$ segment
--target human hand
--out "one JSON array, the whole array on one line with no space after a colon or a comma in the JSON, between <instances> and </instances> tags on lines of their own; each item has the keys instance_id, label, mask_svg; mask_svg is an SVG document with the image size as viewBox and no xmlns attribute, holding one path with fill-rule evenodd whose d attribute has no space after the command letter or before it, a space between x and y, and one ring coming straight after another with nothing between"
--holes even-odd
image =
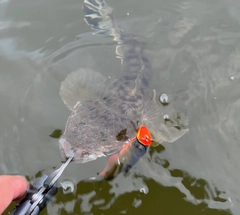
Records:
<instances>
[{"instance_id":1,"label":"human hand","mask_svg":"<svg viewBox=\"0 0 240 215\"><path fill-rule=\"evenodd\" d=\"M8 206L12 201L20 201L25 195L29 186L29 184L27 180L22 176L12 175L1 175L0 178L0 214L4 213L3 212Z\"/></svg>"}]
</instances>

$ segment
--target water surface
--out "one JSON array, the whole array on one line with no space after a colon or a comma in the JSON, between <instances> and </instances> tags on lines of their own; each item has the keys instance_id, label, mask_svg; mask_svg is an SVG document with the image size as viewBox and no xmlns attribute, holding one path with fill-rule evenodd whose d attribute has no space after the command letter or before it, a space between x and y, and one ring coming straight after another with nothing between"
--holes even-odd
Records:
<instances>
[{"instance_id":1,"label":"water surface","mask_svg":"<svg viewBox=\"0 0 240 215\"><path fill-rule=\"evenodd\" d=\"M152 0L148 1L138 0L124 1L110 0L106 2L113 7L119 24L127 31L137 35L146 41L146 52L154 68L154 79L152 86L156 91L158 96L165 92L169 97L171 106L179 110L189 118L189 132L174 143L152 148L128 174L119 176L111 182L92 182L87 179L94 176L104 168L107 158L102 158L86 164L70 164L59 181L69 179L77 185L73 194L58 193L42 214L145 214L165 214L238 215L240 210L240 188L238 183L240 178L239 167L240 141L240 95L239 91L240 73L240 14L240 2L236 0L185 1L173 0ZM89 67L107 76L118 77L120 69L120 62L115 56L115 44L110 37L95 36L83 20L82 1L78 0L63 1L13 0L0 0L0 102L0 174L13 173L23 174L33 182L43 173L49 173L59 166L62 160L58 150L58 139L52 137L51 133L57 129L63 130L70 112L61 101L59 94L60 84L70 72L80 67ZM165 109L168 113L168 105Z\"/></svg>"}]
</instances>

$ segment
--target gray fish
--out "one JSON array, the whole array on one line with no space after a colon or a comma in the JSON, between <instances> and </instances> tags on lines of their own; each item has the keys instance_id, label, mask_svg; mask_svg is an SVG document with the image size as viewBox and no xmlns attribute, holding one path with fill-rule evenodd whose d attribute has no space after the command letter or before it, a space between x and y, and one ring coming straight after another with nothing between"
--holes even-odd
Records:
<instances>
[{"instance_id":1,"label":"gray fish","mask_svg":"<svg viewBox=\"0 0 240 215\"><path fill-rule=\"evenodd\" d=\"M73 150L76 150L74 161L77 163L83 163L97 159L99 157L113 154L120 150L131 138L135 136L138 128L142 125L147 126L153 137L156 145L165 141L172 142L181 137L188 130L179 124L179 117L176 122L173 120L166 123L163 118L162 107L155 102L155 91L150 89L149 87L153 74L150 63L143 52L144 48L144 43L140 42L135 36L126 34L118 26L113 16L113 9L107 5L104 0L84 0L85 22L93 28L96 34L112 35L117 44L116 51L117 57L121 59L122 68L121 77L113 82L109 83L105 77L99 73L87 68L82 68L69 74L65 80L61 83L60 94L63 101L72 112L67 121L64 133L59 142L60 151L63 158L69 157Z\"/></svg>"}]
</instances>

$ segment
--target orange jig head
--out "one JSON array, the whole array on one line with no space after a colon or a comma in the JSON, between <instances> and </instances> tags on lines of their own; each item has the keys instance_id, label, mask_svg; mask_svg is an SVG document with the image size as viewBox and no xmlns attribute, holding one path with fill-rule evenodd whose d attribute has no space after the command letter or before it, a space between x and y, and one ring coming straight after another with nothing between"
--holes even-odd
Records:
<instances>
[{"instance_id":1,"label":"orange jig head","mask_svg":"<svg viewBox=\"0 0 240 215\"><path fill-rule=\"evenodd\" d=\"M147 127L145 126L141 126L138 131L137 133L137 137L136 135L138 141L143 145L146 146L150 146L152 143L153 142L152 137Z\"/></svg>"}]
</instances>

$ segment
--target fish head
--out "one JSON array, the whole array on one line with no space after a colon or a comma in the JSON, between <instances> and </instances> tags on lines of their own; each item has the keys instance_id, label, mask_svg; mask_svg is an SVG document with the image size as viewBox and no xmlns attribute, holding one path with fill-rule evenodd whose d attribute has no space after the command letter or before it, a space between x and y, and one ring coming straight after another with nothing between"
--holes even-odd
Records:
<instances>
[{"instance_id":1,"label":"fish head","mask_svg":"<svg viewBox=\"0 0 240 215\"><path fill-rule=\"evenodd\" d=\"M73 160L76 163L84 163L95 160L98 159L96 158L101 156L99 155L98 155L97 151L93 153L87 149L77 148L79 149L74 149L69 142L65 138L61 138L59 141L59 146L60 152L62 157L68 159L66 158L70 157L74 150L75 150L75 154Z\"/></svg>"},{"instance_id":2,"label":"fish head","mask_svg":"<svg viewBox=\"0 0 240 215\"><path fill-rule=\"evenodd\" d=\"M63 158L67 158L71 156L73 150L75 151L74 162L77 163L84 163L95 160L101 157L110 155L115 153L120 150L127 140L136 134L135 129L131 121L114 110L106 105L104 100L98 99L100 100L89 101L85 101L77 104L68 119L65 128L65 130L59 142L59 146L60 152Z\"/></svg>"}]
</instances>

